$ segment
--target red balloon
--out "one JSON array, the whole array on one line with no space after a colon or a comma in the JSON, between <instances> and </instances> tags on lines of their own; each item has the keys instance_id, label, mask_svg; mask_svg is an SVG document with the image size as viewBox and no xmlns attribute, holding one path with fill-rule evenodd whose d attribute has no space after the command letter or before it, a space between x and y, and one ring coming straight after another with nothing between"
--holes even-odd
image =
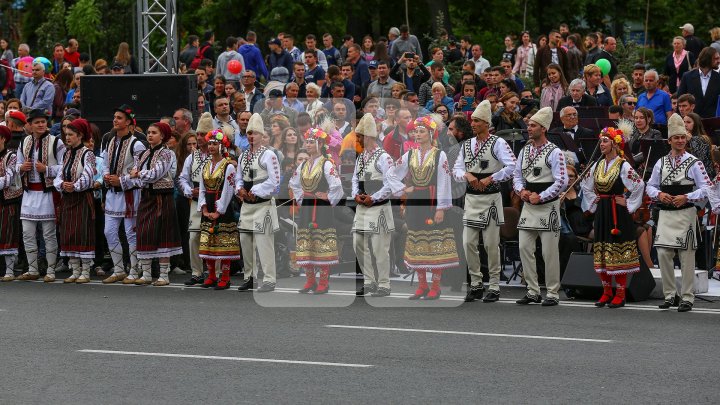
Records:
<instances>
[{"instance_id":1,"label":"red balloon","mask_svg":"<svg viewBox=\"0 0 720 405\"><path fill-rule=\"evenodd\" d=\"M227 65L227 68L230 73L234 74L238 74L242 71L242 67L241 63L237 60L230 60Z\"/></svg>"}]
</instances>

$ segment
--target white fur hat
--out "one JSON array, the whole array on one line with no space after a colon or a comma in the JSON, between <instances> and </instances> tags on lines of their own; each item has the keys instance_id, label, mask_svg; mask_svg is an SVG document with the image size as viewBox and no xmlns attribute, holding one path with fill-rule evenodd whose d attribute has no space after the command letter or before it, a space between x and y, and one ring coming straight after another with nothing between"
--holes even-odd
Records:
<instances>
[{"instance_id":1,"label":"white fur hat","mask_svg":"<svg viewBox=\"0 0 720 405\"><path fill-rule=\"evenodd\" d=\"M203 136L214 129L213 126L213 121L212 115L208 112L204 112L199 119L196 129L196 133Z\"/></svg>"},{"instance_id":2,"label":"white fur hat","mask_svg":"<svg viewBox=\"0 0 720 405\"><path fill-rule=\"evenodd\" d=\"M673 113L668 120L668 138L679 135L687 135L687 132L684 123L683 119L677 113Z\"/></svg>"},{"instance_id":3,"label":"white fur hat","mask_svg":"<svg viewBox=\"0 0 720 405\"><path fill-rule=\"evenodd\" d=\"M249 121L247 126L246 133L250 133L251 131L254 133L265 134L264 123L260 114L254 113L251 117Z\"/></svg>"},{"instance_id":4,"label":"white fur hat","mask_svg":"<svg viewBox=\"0 0 720 405\"><path fill-rule=\"evenodd\" d=\"M356 126L355 131L356 134L360 134L366 137L374 138L378 137L376 124L374 117L369 113L365 113Z\"/></svg>"},{"instance_id":5,"label":"white fur hat","mask_svg":"<svg viewBox=\"0 0 720 405\"><path fill-rule=\"evenodd\" d=\"M474 111L471 116L473 118L479 119L488 123L489 125L491 122L491 104L488 100L484 100L479 104Z\"/></svg>"},{"instance_id":6,"label":"white fur hat","mask_svg":"<svg viewBox=\"0 0 720 405\"><path fill-rule=\"evenodd\" d=\"M535 114L529 119L534 121L548 130L553 120L553 110L549 107L543 107Z\"/></svg>"}]
</instances>

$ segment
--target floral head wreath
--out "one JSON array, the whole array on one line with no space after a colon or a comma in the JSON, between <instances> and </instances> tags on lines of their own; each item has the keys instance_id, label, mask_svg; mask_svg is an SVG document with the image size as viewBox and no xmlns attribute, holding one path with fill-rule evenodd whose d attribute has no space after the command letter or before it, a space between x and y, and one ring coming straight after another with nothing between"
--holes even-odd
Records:
<instances>
[{"instance_id":1,"label":"floral head wreath","mask_svg":"<svg viewBox=\"0 0 720 405\"><path fill-rule=\"evenodd\" d=\"M304 139L308 141L317 140L325 140L328 138L328 134L323 130L320 128L309 128L304 134Z\"/></svg>"},{"instance_id":2,"label":"floral head wreath","mask_svg":"<svg viewBox=\"0 0 720 405\"><path fill-rule=\"evenodd\" d=\"M417 118L413 123L415 128L422 127L426 127L432 136L432 139L436 139L438 135L438 126L436 122L429 116L423 116Z\"/></svg>"},{"instance_id":3,"label":"floral head wreath","mask_svg":"<svg viewBox=\"0 0 720 405\"><path fill-rule=\"evenodd\" d=\"M606 127L601 130L599 137L606 137L610 139L614 144L618 146L619 150L618 154L621 156L624 156L624 148L626 140L624 132L620 129L612 127Z\"/></svg>"},{"instance_id":4,"label":"floral head wreath","mask_svg":"<svg viewBox=\"0 0 720 405\"><path fill-rule=\"evenodd\" d=\"M215 129L210 131L206 134L205 138L207 142L214 142L219 143L226 148L228 148L231 146L230 142L228 138L221 129Z\"/></svg>"}]
</instances>

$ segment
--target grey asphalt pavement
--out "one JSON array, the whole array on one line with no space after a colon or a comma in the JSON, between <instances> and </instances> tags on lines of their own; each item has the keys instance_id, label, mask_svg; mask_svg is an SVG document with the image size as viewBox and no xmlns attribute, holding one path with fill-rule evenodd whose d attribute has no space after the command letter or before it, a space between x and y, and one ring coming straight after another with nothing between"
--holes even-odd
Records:
<instances>
[{"instance_id":1,"label":"grey asphalt pavement","mask_svg":"<svg viewBox=\"0 0 720 405\"><path fill-rule=\"evenodd\" d=\"M331 295L307 297L293 292L304 282L302 278L279 280L279 291L267 294L207 290L175 284L167 287L103 286L96 281L88 286L16 282L0 284L0 362L2 373L0 404L51 403L55 404L318 403L684 403L720 403L717 386L720 314L720 304L699 303L691 313L657 310L654 300L615 310L594 308L589 301L563 301L559 307L519 306L513 302L523 294L522 288L503 288L503 301L493 304L463 303L461 293L450 293L435 302L409 302L405 297L413 290L408 284L394 283L391 298L354 298L354 279L331 279Z\"/></svg>"}]
</instances>

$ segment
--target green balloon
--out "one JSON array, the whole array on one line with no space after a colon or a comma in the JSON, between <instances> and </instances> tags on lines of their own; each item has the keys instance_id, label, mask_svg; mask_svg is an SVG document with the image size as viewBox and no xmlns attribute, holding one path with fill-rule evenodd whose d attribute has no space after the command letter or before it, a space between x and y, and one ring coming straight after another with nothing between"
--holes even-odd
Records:
<instances>
[{"instance_id":1,"label":"green balloon","mask_svg":"<svg viewBox=\"0 0 720 405\"><path fill-rule=\"evenodd\" d=\"M610 62L607 59L603 58L596 61L595 64L600 68L603 75L608 75L609 71L610 72L611 66Z\"/></svg>"}]
</instances>

